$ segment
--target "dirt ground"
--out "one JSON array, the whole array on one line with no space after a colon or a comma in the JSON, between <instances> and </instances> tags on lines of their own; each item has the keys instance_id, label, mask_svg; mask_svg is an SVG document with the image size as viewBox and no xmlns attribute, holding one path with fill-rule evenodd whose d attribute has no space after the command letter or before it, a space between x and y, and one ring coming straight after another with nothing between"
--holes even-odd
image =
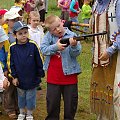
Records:
<instances>
[{"instance_id":1,"label":"dirt ground","mask_svg":"<svg viewBox=\"0 0 120 120\"><path fill-rule=\"evenodd\" d=\"M46 90L44 89L37 91L37 103L36 108L34 112L34 120L44 120L46 115ZM95 118L90 116L92 115L89 113L89 108L86 112L86 108L82 107L81 104L81 103L85 101L82 101L82 98L79 98L78 109L76 115L75 120L95 120ZM3 115L0 115L0 120L13 120L11 119L6 115L5 114L4 112ZM64 109L63 104L63 102L61 102L61 111L60 116L61 116L60 120L63 120L63 107Z\"/></svg>"},{"instance_id":2,"label":"dirt ground","mask_svg":"<svg viewBox=\"0 0 120 120\"><path fill-rule=\"evenodd\" d=\"M46 115L46 102L45 97L46 91L44 90L41 90L37 91L37 101L36 110L34 112L34 116L35 120L44 120L44 119ZM2 116L0 113L0 120L13 120L9 118L8 115L6 115L2 109L1 105L0 108L1 112L2 110Z\"/></svg>"}]
</instances>

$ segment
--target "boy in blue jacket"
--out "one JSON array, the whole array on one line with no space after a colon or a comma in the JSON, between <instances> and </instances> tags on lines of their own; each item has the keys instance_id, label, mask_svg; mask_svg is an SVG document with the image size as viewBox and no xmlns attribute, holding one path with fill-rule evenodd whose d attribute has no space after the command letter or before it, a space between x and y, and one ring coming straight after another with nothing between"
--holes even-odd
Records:
<instances>
[{"instance_id":1,"label":"boy in blue jacket","mask_svg":"<svg viewBox=\"0 0 120 120\"><path fill-rule=\"evenodd\" d=\"M44 74L42 61L40 56L40 52L38 47L36 43L33 41L28 39L28 28L26 24L20 21L19 21L15 23L13 28L13 32L16 38L16 42L15 42L10 46L10 50L8 54L8 60L10 60L10 64L9 65L13 79L13 85L17 86L18 98L18 104L20 112L20 113L17 120L24 120L25 116L25 108L27 109L27 113L26 120L33 120L33 118L32 113L35 108L36 102L36 87L39 85L41 77L44 77L45 74Z\"/></svg>"}]
</instances>

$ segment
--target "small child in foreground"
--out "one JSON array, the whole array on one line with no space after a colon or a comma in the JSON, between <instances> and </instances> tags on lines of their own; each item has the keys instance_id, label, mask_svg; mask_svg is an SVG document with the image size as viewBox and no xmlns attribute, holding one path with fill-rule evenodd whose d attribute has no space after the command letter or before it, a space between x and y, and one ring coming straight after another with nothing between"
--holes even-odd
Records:
<instances>
[{"instance_id":1,"label":"small child in foreground","mask_svg":"<svg viewBox=\"0 0 120 120\"><path fill-rule=\"evenodd\" d=\"M24 23L20 21L17 22L16 21L13 27L13 32L16 39L16 42L12 43L10 47L10 52L8 58L10 61L10 68L11 74L13 78L13 86L14 84L17 88L18 98L18 104L20 112L20 113L17 120L24 120L26 114L26 120L33 120L33 110L35 109L36 103L36 88L39 84L42 76L43 78L45 74L44 74L42 61L40 56L40 52L38 47L36 43L28 38L29 34L28 33L28 26ZM24 112L27 111L27 113Z\"/></svg>"}]
</instances>

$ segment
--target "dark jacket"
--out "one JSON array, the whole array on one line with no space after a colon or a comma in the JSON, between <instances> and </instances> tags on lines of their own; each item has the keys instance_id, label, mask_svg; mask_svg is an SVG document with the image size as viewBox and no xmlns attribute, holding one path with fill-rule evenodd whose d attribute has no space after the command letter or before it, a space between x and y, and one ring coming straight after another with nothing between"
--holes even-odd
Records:
<instances>
[{"instance_id":1,"label":"dark jacket","mask_svg":"<svg viewBox=\"0 0 120 120\"><path fill-rule=\"evenodd\" d=\"M40 82L41 77L44 77L45 74L44 73L42 61L40 56L40 52L39 49L34 41L30 40L27 40L29 41L25 44L17 44L17 42L14 42L10 47L10 51L8 56L10 60L10 70L11 74L13 77L14 78L18 78L19 82L19 83L18 87L25 90L32 89L38 86Z\"/></svg>"}]
</instances>

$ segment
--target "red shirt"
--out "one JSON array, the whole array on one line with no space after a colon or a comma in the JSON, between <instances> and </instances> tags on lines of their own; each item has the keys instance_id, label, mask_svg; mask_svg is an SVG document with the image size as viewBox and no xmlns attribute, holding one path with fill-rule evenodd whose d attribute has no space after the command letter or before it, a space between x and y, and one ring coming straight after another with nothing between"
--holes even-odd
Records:
<instances>
[{"instance_id":1,"label":"red shirt","mask_svg":"<svg viewBox=\"0 0 120 120\"><path fill-rule=\"evenodd\" d=\"M51 56L49 65L47 75L47 82L53 84L61 85L76 84L78 82L77 78L77 74L68 75L64 75L62 67L62 63L60 54L59 53L55 55L53 55Z\"/></svg>"},{"instance_id":2,"label":"red shirt","mask_svg":"<svg viewBox=\"0 0 120 120\"><path fill-rule=\"evenodd\" d=\"M70 11L70 17L74 17L78 16L78 13ZM79 5L78 1L77 1L74 6L74 9L78 11L79 9Z\"/></svg>"}]
</instances>

